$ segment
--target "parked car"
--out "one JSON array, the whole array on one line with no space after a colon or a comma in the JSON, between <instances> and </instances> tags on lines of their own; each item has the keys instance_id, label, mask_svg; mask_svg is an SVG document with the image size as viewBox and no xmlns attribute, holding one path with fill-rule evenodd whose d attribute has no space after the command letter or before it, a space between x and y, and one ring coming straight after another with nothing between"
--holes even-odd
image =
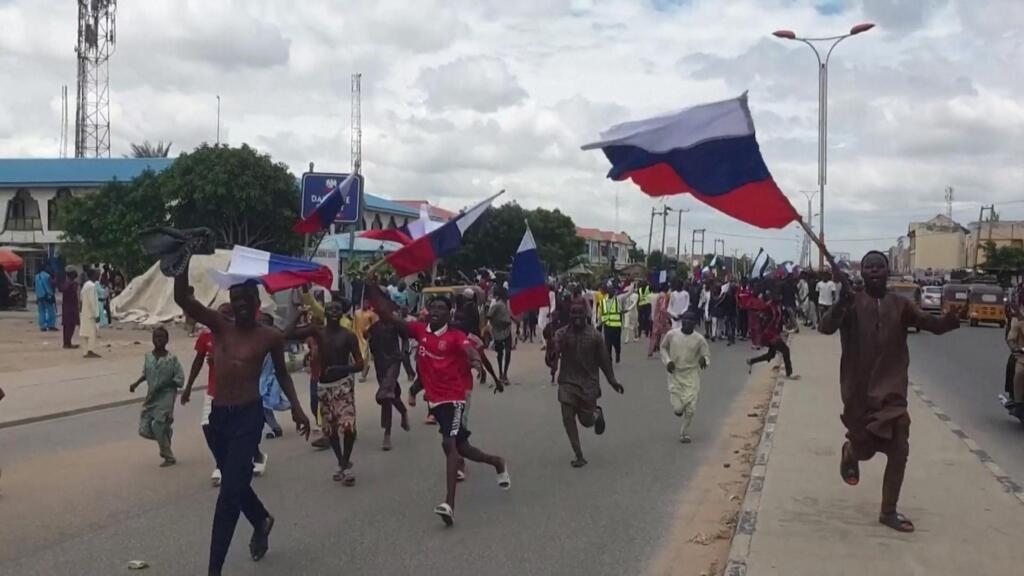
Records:
<instances>
[{"instance_id":1,"label":"parked car","mask_svg":"<svg viewBox=\"0 0 1024 576\"><path fill-rule=\"evenodd\" d=\"M941 313L942 307L942 287L938 286L925 286L922 290L922 300L920 306L922 310L935 314Z\"/></svg>"}]
</instances>

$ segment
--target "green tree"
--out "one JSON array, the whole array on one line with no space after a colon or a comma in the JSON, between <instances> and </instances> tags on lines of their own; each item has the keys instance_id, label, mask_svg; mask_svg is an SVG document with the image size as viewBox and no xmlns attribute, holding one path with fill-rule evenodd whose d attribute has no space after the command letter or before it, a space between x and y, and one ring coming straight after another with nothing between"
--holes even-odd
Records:
<instances>
[{"instance_id":1,"label":"green tree","mask_svg":"<svg viewBox=\"0 0 1024 576\"><path fill-rule=\"evenodd\" d=\"M642 263L646 262L646 255L643 249L638 247L634 247L629 249L628 253L629 263Z\"/></svg>"},{"instance_id":2,"label":"green tree","mask_svg":"<svg viewBox=\"0 0 1024 576\"><path fill-rule=\"evenodd\" d=\"M180 228L205 226L214 230L221 245L228 247L236 244L286 254L294 253L301 248L302 238L291 230L299 215L299 197L295 178L283 163L276 163L269 157L244 144L239 148L203 144L191 153L183 154L167 169L159 175L160 185L168 201L171 221Z\"/></svg>"},{"instance_id":3,"label":"green tree","mask_svg":"<svg viewBox=\"0 0 1024 576\"><path fill-rule=\"evenodd\" d=\"M167 142L165 145L163 141L158 141L155 145L146 140L141 144L130 143L131 154L127 157L136 158L164 158L168 157L172 142Z\"/></svg>"},{"instance_id":4,"label":"green tree","mask_svg":"<svg viewBox=\"0 0 1024 576\"><path fill-rule=\"evenodd\" d=\"M153 262L143 254L137 238L138 233L149 227L169 224L166 202L159 184L159 176L147 170L130 182L112 181L95 193L72 196L62 210L63 240L67 243L63 248L64 255L70 263L101 262L115 264L131 276L141 273Z\"/></svg>"},{"instance_id":5,"label":"green tree","mask_svg":"<svg viewBox=\"0 0 1024 576\"><path fill-rule=\"evenodd\" d=\"M1011 271L1015 272L1024 269L1024 249L1013 246L998 246L993 242L989 241L981 246L985 256L985 262L983 266L986 271Z\"/></svg>"},{"instance_id":6,"label":"green tree","mask_svg":"<svg viewBox=\"0 0 1024 576\"><path fill-rule=\"evenodd\" d=\"M647 256L646 265L649 270L660 270L665 265L666 259L664 254L659 250L654 250Z\"/></svg>"},{"instance_id":7,"label":"green tree","mask_svg":"<svg viewBox=\"0 0 1024 576\"><path fill-rule=\"evenodd\" d=\"M522 239L528 221L537 245L540 258L548 267L549 272L560 272L569 269L583 251L585 244L582 238L577 237L572 219L557 210L539 209L528 211L513 202L497 207L490 208L475 225L468 230L464 238L462 247L456 255L447 259L446 264L449 268L461 270L467 273L478 268L488 268L498 270L509 270L515 254Z\"/></svg>"}]
</instances>

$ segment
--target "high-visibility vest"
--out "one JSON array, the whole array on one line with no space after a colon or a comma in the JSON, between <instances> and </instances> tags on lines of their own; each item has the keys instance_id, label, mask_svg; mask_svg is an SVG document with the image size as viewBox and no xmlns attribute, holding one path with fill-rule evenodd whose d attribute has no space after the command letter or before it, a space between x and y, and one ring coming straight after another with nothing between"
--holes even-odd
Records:
<instances>
[{"instance_id":1,"label":"high-visibility vest","mask_svg":"<svg viewBox=\"0 0 1024 576\"><path fill-rule=\"evenodd\" d=\"M602 303L602 324L607 327L614 328L622 327L622 319L617 299L615 296L610 295L605 297Z\"/></svg>"},{"instance_id":2,"label":"high-visibility vest","mask_svg":"<svg viewBox=\"0 0 1024 576\"><path fill-rule=\"evenodd\" d=\"M648 287L644 287L639 290L639 294L638 305L643 306L650 304L650 290Z\"/></svg>"}]
</instances>

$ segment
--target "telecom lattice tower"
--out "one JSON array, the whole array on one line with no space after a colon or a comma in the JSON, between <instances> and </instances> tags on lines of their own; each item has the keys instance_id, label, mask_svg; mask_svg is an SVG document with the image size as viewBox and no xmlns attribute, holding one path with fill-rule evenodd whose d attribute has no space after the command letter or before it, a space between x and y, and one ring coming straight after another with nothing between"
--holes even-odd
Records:
<instances>
[{"instance_id":1,"label":"telecom lattice tower","mask_svg":"<svg viewBox=\"0 0 1024 576\"><path fill-rule=\"evenodd\" d=\"M362 139L361 120L361 73L354 73L351 77L351 137L350 148L352 167L353 173L361 173L361 143Z\"/></svg>"},{"instance_id":2,"label":"telecom lattice tower","mask_svg":"<svg viewBox=\"0 0 1024 576\"><path fill-rule=\"evenodd\" d=\"M78 34L76 50L78 60L75 157L110 157L109 84L108 61L115 48L115 24L116 0L78 0Z\"/></svg>"}]
</instances>

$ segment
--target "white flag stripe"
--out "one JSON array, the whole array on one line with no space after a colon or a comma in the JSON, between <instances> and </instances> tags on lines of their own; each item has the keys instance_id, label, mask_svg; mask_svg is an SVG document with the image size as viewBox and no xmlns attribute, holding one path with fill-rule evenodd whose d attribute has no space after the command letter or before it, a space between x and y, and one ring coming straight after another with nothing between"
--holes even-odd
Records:
<instances>
[{"instance_id":1,"label":"white flag stripe","mask_svg":"<svg viewBox=\"0 0 1024 576\"><path fill-rule=\"evenodd\" d=\"M531 230L528 224L527 225L526 230L519 246L517 253L525 252L531 250L536 250L537 247Z\"/></svg>"},{"instance_id":2,"label":"white flag stripe","mask_svg":"<svg viewBox=\"0 0 1024 576\"><path fill-rule=\"evenodd\" d=\"M755 132L747 104L746 92L737 98L690 107L674 113L647 119L618 124L601 133L601 140L581 147L586 150L615 145L632 145L654 153L665 152L675 149L692 147L703 142L724 138L749 136Z\"/></svg>"}]
</instances>

